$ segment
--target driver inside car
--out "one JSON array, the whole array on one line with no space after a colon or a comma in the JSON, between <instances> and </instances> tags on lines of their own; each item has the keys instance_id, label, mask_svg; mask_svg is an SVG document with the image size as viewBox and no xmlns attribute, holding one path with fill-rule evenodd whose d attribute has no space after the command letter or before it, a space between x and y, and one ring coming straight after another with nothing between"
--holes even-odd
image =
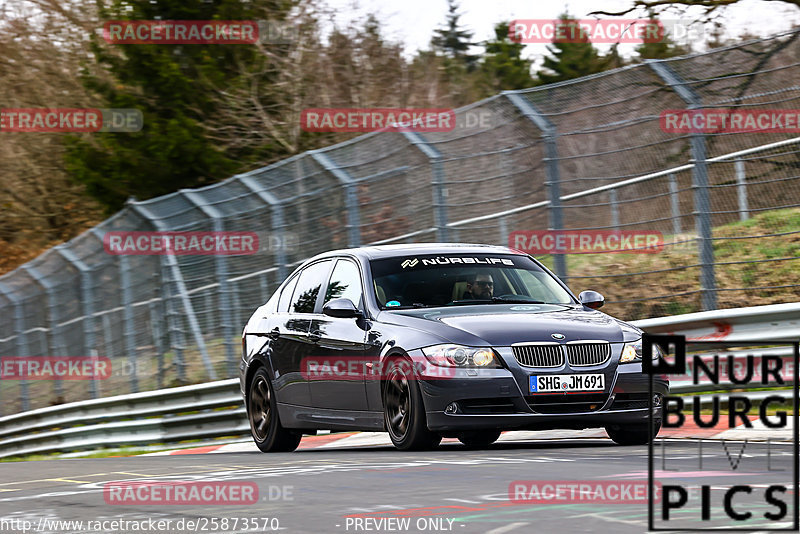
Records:
<instances>
[{"instance_id":1,"label":"driver inside car","mask_svg":"<svg viewBox=\"0 0 800 534\"><path fill-rule=\"evenodd\" d=\"M491 300L493 296L493 288L494 286L492 276L489 274L479 274L475 275L471 275L467 282L466 290L461 298L464 300Z\"/></svg>"}]
</instances>

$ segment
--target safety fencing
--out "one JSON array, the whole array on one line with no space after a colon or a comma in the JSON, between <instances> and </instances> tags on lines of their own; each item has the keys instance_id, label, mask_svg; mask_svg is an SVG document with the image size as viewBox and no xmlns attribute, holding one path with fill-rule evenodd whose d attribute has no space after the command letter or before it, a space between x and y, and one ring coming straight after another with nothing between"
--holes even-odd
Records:
<instances>
[{"instance_id":1,"label":"safety fencing","mask_svg":"<svg viewBox=\"0 0 800 534\"><path fill-rule=\"evenodd\" d=\"M456 110L456 128L449 132L373 132L325 149L310 151L201 189L186 190L144 201L129 201L125 209L88 231L0 278L0 357L86 356L108 358L115 372L105 380L69 381L0 380L0 413L7 414L65 402L216 380L234 376L239 356L239 333L248 316L303 259L327 250L371 244L438 241L506 244L516 230L623 230L661 233L665 247L659 254L552 254L541 258L577 290L591 287L607 295L608 313L630 319L796 300L800 286L793 275L799 255L795 237L800 231L800 138L789 130L668 132L661 120L663 112L720 108L735 111L800 109L800 30L686 57L647 62L566 82L504 93ZM260 244L254 255L121 255L109 253L102 242L110 232L255 232Z\"/></svg>"}]
</instances>

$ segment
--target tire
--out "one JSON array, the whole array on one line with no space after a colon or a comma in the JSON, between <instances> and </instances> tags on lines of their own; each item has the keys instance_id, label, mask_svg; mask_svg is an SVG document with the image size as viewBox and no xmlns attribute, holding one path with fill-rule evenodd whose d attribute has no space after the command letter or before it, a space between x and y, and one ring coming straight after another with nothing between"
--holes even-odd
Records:
<instances>
[{"instance_id":1,"label":"tire","mask_svg":"<svg viewBox=\"0 0 800 534\"><path fill-rule=\"evenodd\" d=\"M469 448L486 448L497 440L501 434L500 430L476 430L461 433L457 436L460 442Z\"/></svg>"},{"instance_id":2,"label":"tire","mask_svg":"<svg viewBox=\"0 0 800 534\"><path fill-rule=\"evenodd\" d=\"M389 365L383 390L384 419L386 428L395 447L400 450L424 450L434 448L441 442L441 436L430 431L427 426L423 401L418 382L413 375L410 363L406 360L394 360Z\"/></svg>"},{"instance_id":3,"label":"tire","mask_svg":"<svg viewBox=\"0 0 800 534\"><path fill-rule=\"evenodd\" d=\"M650 443L660 429L661 425L661 421L657 421L654 430L651 434L650 424L648 423L633 425L611 425L604 427L608 435L615 443L621 445L646 445Z\"/></svg>"},{"instance_id":4,"label":"tire","mask_svg":"<svg viewBox=\"0 0 800 534\"><path fill-rule=\"evenodd\" d=\"M296 450L301 440L303 434L288 430L282 427L278 416L276 399L268 376L264 368L259 368L248 385L247 404L247 411L252 435L255 443L262 452L290 452Z\"/></svg>"}]
</instances>

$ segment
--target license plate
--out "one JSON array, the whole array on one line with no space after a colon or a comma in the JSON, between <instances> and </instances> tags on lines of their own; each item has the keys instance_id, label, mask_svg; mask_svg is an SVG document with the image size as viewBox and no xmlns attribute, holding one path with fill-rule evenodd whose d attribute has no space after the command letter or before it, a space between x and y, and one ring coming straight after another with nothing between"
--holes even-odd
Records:
<instances>
[{"instance_id":1,"label":"license plate","mask_svg":"<svg viewBox=\"0 0 800 534\"><path fill-rule=\"evenodd\" d=\"M530 376L530 393L576 392L591 391L602 391L605 389L604 378L604 374L571 374L569 375L534 375Z\"/></svg>"}]
</instances>

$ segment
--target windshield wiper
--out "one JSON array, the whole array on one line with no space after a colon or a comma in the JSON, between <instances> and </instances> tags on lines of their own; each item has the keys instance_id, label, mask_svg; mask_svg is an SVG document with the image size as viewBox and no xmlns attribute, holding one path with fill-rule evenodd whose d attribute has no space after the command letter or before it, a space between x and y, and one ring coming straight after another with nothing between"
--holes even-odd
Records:
<instances>
[{"instance_id":1,"label":"windshield wiper","mask_svg":"<svg viewBox=\"0 0 800 534\"><path fill-rule=\"evenodd\" d=\"M510 297L492 297L492 299L471 299L457 300L449 302L447 306L469 305L484 304L511 303L538 304L544 304L544 301L533 300L517 297L514 298Z\"/></svg>"},{"instance_id":2,"label":"windshield wiper","mask_svg":"<svg viewBox=\"0 0 800 534\"><path fill-rule=\"evenodd\" d=\"M499 303L514 303L537 304L544 304L546 302L537 300L530 299L523 297L510 297L499 296L495 297L492 297L492 302Z\"/></svg>"}]
</instances>

